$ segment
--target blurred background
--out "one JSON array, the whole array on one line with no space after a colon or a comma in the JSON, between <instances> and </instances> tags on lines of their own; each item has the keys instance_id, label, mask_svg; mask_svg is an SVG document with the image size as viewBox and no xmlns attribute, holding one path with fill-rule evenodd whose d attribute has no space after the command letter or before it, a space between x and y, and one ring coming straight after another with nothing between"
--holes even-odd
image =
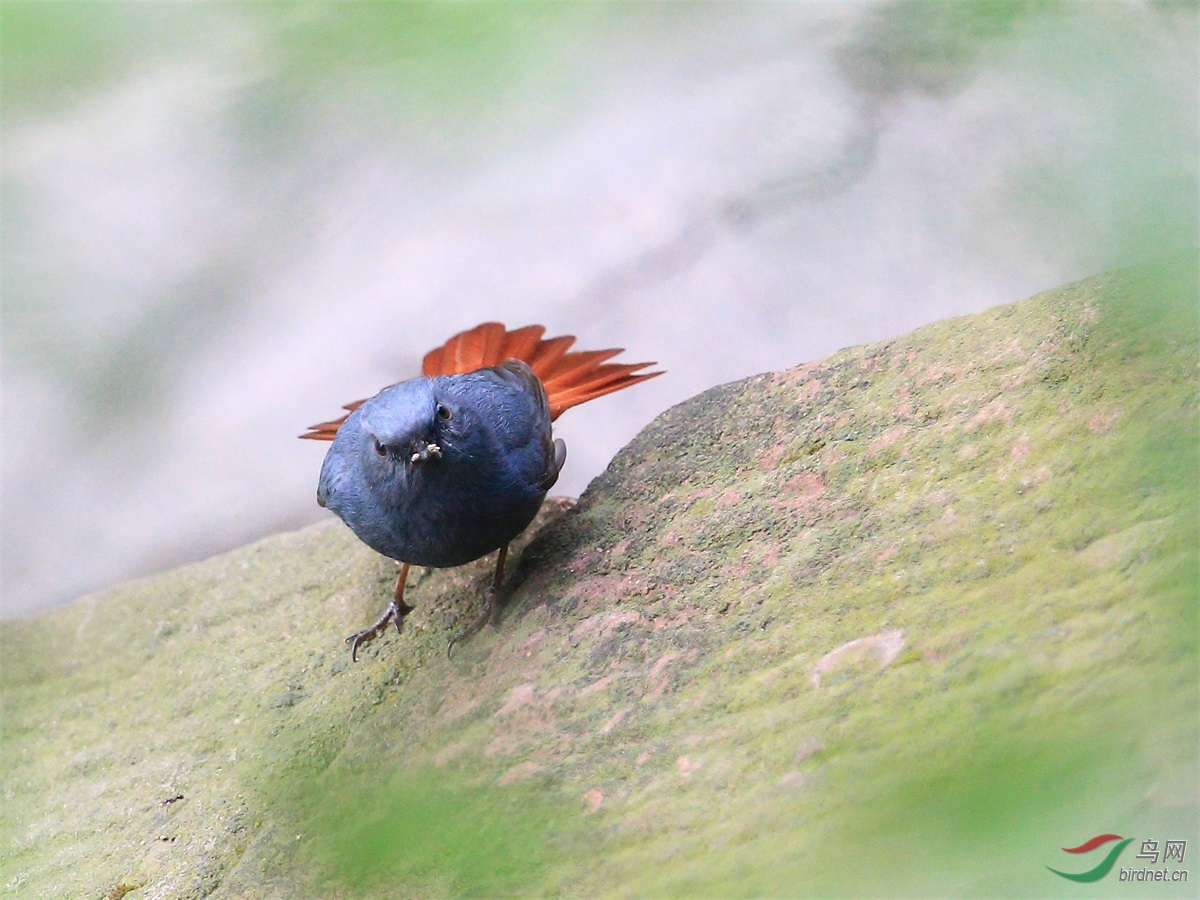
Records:
<instances>
[{"instance_id":1,"label":"blurred background","mask_svg":"<svg viewBox=\"0 0 1200 900\"><path fill-rule=\"evenodd\" d=\"M1023 297L1077 278L1197 242L1197 5L1190 2L970 2L685 4L3 3L2 15L2 329L3 349L2 614L19 616L83 593L321 519L313 494L325 445L295 440L303 427L338 413L340 405L418 372L423 352L484 319L578 335L582 348L626 347L629 361L658 360L669 375L569 412L555 427L571 451L558 491L576 495L657 412L710 386Z\"/></svg>"}]
</instances>

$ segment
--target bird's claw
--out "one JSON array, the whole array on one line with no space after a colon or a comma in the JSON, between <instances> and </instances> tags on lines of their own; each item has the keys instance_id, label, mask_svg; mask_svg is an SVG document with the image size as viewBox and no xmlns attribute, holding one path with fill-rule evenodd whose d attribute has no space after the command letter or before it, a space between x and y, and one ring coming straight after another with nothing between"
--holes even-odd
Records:
<instances>
[{"instance_id":1,"label":"bird's claw","mask_svg":"<svg viewBox=\"0 0 1200 900\"><path fill-rule=\"evenodd\" d=\"M496 591L494 587L489 587L485 593L484 608L480 616L462 631L449 640L446 651L448 660L452 655L452 650L455 645L475 634L492 620L498 610L498 605L496 597Z\"/></svg>"},{"instance_id":2,"label":"bird's claw","mask_svg":"<svg viewBox=\"0 0 1200 900\"><path fill-rule=\"evenodd\" d=\"M376 639L386 631L389 624L394 623L398 634L402 634L402 626L404 617L415 609L402 601L394 598L377 621L373 625L346 638L346 642L351 644L352 656L352 661L356 662L358 649Z\"/></svg>"}]
</instances>

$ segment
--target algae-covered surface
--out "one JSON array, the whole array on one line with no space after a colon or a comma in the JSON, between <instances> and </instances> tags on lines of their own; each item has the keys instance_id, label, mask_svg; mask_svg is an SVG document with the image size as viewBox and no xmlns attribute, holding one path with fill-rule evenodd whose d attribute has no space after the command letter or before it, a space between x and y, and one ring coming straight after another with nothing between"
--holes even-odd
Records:
<instances>
[{"instance_id":1,"label":"algae-covered surface","mask_svg":"<svg viewBox=\"0 0 1200 900\"><path fill-rule=\"evenodd\" d=\"M1193 896L1198 834L1197 389L1196 271L1191 257L1098 277L1015 304L709 391L663 414L623 451L577 502L549 506L511 573L503 616L446 659L446 640L477 612L491 561L410 579L414 615L351 663L342 638L372 620L388 598L395 569L331 521L1 627L0 894L24 897L743 896ZM1193 883L1120 881L1144 840L1185 840ZM1091 870L1112 845L1078 856L1061 851L1108 832L1134 839L1106 878L1080 885L1049 872Z\"/></svg>"}]
</instances>

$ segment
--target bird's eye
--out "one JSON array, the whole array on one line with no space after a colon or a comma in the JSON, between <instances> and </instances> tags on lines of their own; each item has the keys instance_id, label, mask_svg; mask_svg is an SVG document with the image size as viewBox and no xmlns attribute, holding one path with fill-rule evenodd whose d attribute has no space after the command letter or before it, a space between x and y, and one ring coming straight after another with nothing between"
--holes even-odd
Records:
<instances>
[{"instance_id":1,"label":"bird's eye","mask_svg":"<svg viewBox=\"0 0 1200 900\"><path fill-rule=\"evenodd\" d=\"M387 445L377 439L374 441L374 448L377 454L382 457L388 456L389 448Z\"/></svg>"},{"instance_id":2,"label":"bird's eye","mask_svg":"<svg viewBox=\"0 0 1200 900\"><path fill-rule=\"evenodd\" d=\"M444 420L449 420L452 414L449 408L442 404L438 404L436 411L438 418Z\"/></svg>"}]
</instances>

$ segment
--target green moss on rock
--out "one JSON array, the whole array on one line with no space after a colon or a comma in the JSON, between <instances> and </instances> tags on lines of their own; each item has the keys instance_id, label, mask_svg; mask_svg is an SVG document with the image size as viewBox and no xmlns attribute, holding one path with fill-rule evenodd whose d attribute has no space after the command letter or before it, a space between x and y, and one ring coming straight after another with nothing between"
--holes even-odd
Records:
<instances>
[{"instance_id":1,"label":"green moss on rock","mask_svg":"<svg viewBox=\"0 0 1200 900\"><path fill-rule=\"evenodd\" d=\"M520 554L502 619L445 659L445 641L478 607L491 562L413 577L406 633L381 639L352 666L341 639L379 612L395 571L333 522L83 599L35 618L3 624L0 889L15 896L426 896L536 894L644 896L1055 894L1064 888L1044 866L1064 865L1059 848L1107 831L1158 839L1197 836L1197 277L1191 257L1097 277L1015 304L711 390L663 414L628 445L576 503L552 503Z\"/></svg>"}]
</instances>

